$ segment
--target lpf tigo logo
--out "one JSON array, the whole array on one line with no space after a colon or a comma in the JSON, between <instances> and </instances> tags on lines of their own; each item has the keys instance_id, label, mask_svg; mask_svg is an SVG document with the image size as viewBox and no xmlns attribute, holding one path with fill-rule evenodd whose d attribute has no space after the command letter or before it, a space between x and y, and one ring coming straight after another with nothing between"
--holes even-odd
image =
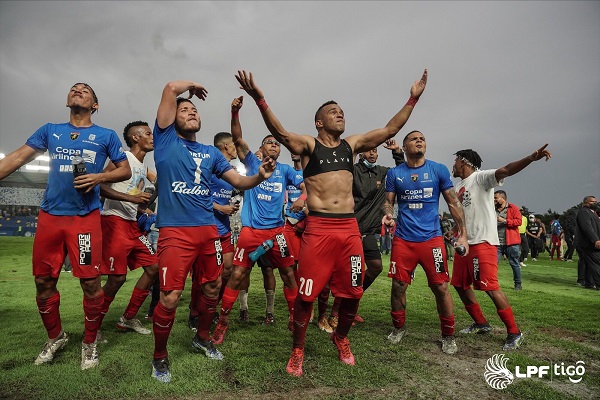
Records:
<instances>
[{"instance_id":1,"label":"lpf tigo logo","mask_svg":"<svg viewBox=\"0 0 600 400\"><path fill-rule=\"evenodd\" d=\"M484 376L487 383L493 388L499 390L504 389L509 385L513 383L516 378L527 378L536 377L541 378L549 376L551 380L555 377L562 376L567 376L570 382L575 383L581 382L585 373L585 363L582 361L578 361L573 365L567 365L563 362L556 364L538 366L530 365L526 366L523 372L520 366L515 366L514 374L508 369L507 364L509 358L502 354L496 354L487 360Z\"/></svg>"}]
</instances>

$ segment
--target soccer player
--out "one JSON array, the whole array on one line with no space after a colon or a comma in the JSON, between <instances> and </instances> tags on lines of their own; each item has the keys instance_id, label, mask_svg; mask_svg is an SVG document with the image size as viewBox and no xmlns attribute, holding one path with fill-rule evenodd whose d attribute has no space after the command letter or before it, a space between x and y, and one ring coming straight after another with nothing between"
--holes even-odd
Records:
<instances>
[{"instance_id":1,"label":"soccer player","mask_svg":"<svg viewBox=\"0 0 600 400\"><path fill-rule=\"evenodd\" d=\"M298 261L299 292L294 308L293 350L286 369L289 374L299 376L303 374L304 345L306 332L314 301L328 282L334 296L342 298L339 311L339 324L330 337L338 350L340 361L349 365L355 364L347 335L355 317L362 294L363 254L361 238L354 212L354 202L352 194L352 181L353 161L357 154L376 147L395 136L409 118L415 105L426 86L427 74L426 69L421 78L412 85L408 102L384 127L342 139L345 128L344 112L336 102L330 101L319 107L315 115L315 127L318 133L317 137L292 133L284 128L266 103L262 91L255 85L252 74L239 70L236 77L242 88L255 100L267 127L276 140L286 146L291 153L300 155L305 183L308 195L307 206L309 210Z\"/></svg>"},{"instance_id":2,"label":"soccer player","mask_svg":"<svg viewBox=\"0 0 600 400\"><path fill-rule=\"evenodd\" d=\"M426 274L429 287L434 294L441 326L442 338L442 352L453 355L457 350L454 334L453 300L447 286L450 279L447 266L447 257L439 219L439 199L442 195L457 226L459 236L457 245L464 245L468 252L468 246L462 207L455 193L448 169L443 165L425 158L426 142L424 135L418 131L412 131L403 139L403 148L406 158L406 162L388 171L386 178L386 196L383 207L385 213L384 222L387 226L393 223L393 205L396 198L398 206L397 224L391 252L389 277L393 279L391 293L391 315L394 329L387 338L393 343L398 343L405 336L406 304L406 290L412 282L417 264L421 264Z\"/></svg>"},{"instance_id":3,"label":"soccer player","mask_svg":"<svg viewBox=\"0 0 600 400\"><path fill-rule=\"evenodd\" d=\"M545 157L547 161L551 156L546 144L529 156L498 169L480 170L482 159L474 150L468 149L455 152L456 157L453 167L453 176L462 179L456 186L457 195L462 203L465 214L470 253L462 256L457 253L454 260L452 282L474 323L460 332L465 334L472 333L489 333L491 328L478 303L473 289L484 291L491 299L496 307L498 315L507 328L507 335L504 346L505 351L518 349L523 341L523 335L516 325L513 312L506 296L501 290L498 281L498 268L497 245L499 244L496 213L494 207L494 188L503 185L504 178L514 175L532 163Z\"/></svg>"},{"instance_id":4,"label":"soccer player","mask_svg":"<svg viewBox=\"0 0 600 400\"><path fill-rule=\"evenodd\" d=\"M223 294L220 319L213 333L213 343L218 344L222 343L229 324L229 314L240 290L247 281L254 261L250 258L250 254L268 239L273 240L273 247L264 255L271 267L278 268L284 285L284 294L288 304L290 327L293 320L293 308L298 289L294 275L294 259L289 249L284 231L284 221L282 213L284 204L285 187L291 184L305 192L303 180L291 166L277 162L275 170L271 177L253 189L245 191L241 217L243 227L235 249L232 273ZM255 172L261 163L251 150L243 138L241 125L239 119L239 111L243 103L243 95L233 100L231 126L233 139L239 158L244 164L249 174ZM281 149L280 145L271 134L262 139L261 151L264 158L278 159ZM306 202L302 200L295 207L302 208Z\"/></svg>"},{"instance_id":5,"label":"soccer player","mask_svg":"<svg viewBox=\"0 0 600 400\"><path fill-rule=\"evenodd\" d=\"M190 269L194 268L193 276L201 288L198 303L199 320L196 334L192 342L193 347L203 352L208 358L220 360L224 357L210 341L209 331L218 300L223 263L221 243L214 218L212 196L210 192L211 179L214 174L241 190L248 189L268 178L274 169L274 162L267 157L258 169L258 174L250 177L241 176L234 170L220 151L213 146L205 145L196 141L196 135L201 126L199 113L190 99L195 95L204 101L207 90L195 81L173 81L164 86L154 129L155 161L158 177L158 191L161 197L158 207L156 224L160 231L158 245L159 275L161 290L160 299L153 316L153 327L155 342L152 376L161 382L170 382L171 377L167 347L168 338L175 319L176 309ZM177 97L188 90L189 98Z\"/></svg>"},{"instance_id":6,"label":"soccer player","mask_svg":"<svg viewBox=\"0 0 600 400\"><path fill-rule=\"evenodd\" d=\"M100 320L101 324L119 290L126 281L127 271L142 267L144 271L135 285L128 306L116 324L118 328L124 330L132 330L140 334L150 334L151 330L144 327L140 321L135 318L141 306L147 298L151 286L157 276L158 268L156 253L145 233L140 230L137 223L138 207L146 208L151 195L144 192L147 180L153 183L156 179L156 174L148 168L144 161L146 154L154 150L152 131L145 121L133 121L124 128L123 137L130 149L126 154L133 176L128 180L110 185L101 184L101 195L106 198L101 215L101 221L103 236L103 256L100 273L108 276L103 288L104 296ZM108 171L114 169L114 165L110 163L104 170Z\"/></svg>"},{"instance_id":7,"label":"soccer player","mask_svg":"<svg viewBox=\"0 0 600 400\"><path fill-rule=\"evenodd\" d=\"M72 267L72 274L79 279L83 292L84 330L82 348L81 369L95 368L99 363L96 338L103 299L100 274L100 267L102 256L102 237L100 219L100 207L99 184L122 181L131 177L131 170L116 132L93 124L90 116L99 109L98 99L92 87L85 83L75 83L68 93L66 105L70 110L69 122L60 124L47 124L41 127L27 140L26 144L0 160L0 181L47 150L51 160L47 186L41 206L33 249L33 274L35 278L37 306L49 339L35 361L36 366L53 360L56 353L66 345L69 337L62 327L59 309L60 295L57 284L63 262L68 254ZM82 156L87 173L74 178L72 160ZM103 172L104 163L108 157L117 168L108 172Z\"/></svg>"}]
</instances>

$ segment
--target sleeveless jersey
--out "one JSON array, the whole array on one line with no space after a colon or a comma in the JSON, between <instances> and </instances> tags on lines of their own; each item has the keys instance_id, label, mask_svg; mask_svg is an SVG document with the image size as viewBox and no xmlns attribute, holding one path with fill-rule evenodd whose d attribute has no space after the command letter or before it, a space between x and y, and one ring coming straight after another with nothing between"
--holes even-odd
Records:
<instances>
[{"instance_id":1,"label":"sleeveless jersey","mask_svg":"<svg viewBox=\"0 0 600 400\"><path fill-rule=\"evenodd\" d=\"M139 161L130 151L126 151L127 158L131 167L132 177L128 180L111 184L111 188L119 192L132 195L136 195L144 191L146 185L147 167L144 163ZM101 215L115 215L127 220L137 221L137 211L138 205L134 203L110 199L106 198Z\"/></svg>"},{"instance_id":2,"label":"sleeveless jersey","mask_svg":"<svg viewBox=\"0 0 600 400\"><path fill-rule=\"evenodd\" d=\"M315 146L307 164L303 172L304 178L306 178L323 173L340 170L346 170L352 173L353 171L353 153L349 144L343 139L337 147L331 148L324 146L315 137Z\"/></svg>"},{"instance_id":3,"label":"sleeveless jersey","mask_svg":"<svg viewBox=\"0 0 600 400\"><path fill-rule=\"evenodd\" d=\"M441 232L439 216L439 199L441 192L453 187L448 169L443 165L426 159L422 166L413 168L404 163L389 170L386 176L386 192L392 192L396 194L398 207L398 222L396 228L395 235L406 241L415 242L423 242L437 236L441 236Z\"/></svg>"},{"instance_id":4,"label":"sleeveless jersey","mask_svg":"<svg viewBox=\"0 0 600 400\"><path fill-rule=\"evenodd\" d=\"M216 147L182 139L176 133L174 123L162 130L155 122L154 133L154 154L158 180L158 191L160 198L157 213L157 227L186 227L215 225L210 187L211 180L214 174L219 178L226 172L232 168L223 155Z\"/></svg>"},{"instance_id":5,"label":"sleeveless jersey","mask_svg":"<svg viewBox=\"0 0 600 400\"><path fill-rule=\"evenodd\" d=\"M48 176L48 184L41 205L42 210L52 215L64 216L85 215L101 207L99 185L96 185L89 193L81 193L74 189L72 159L76 156L80 156L84 159L87 173L102 173L107 157L114 163L122 162L127 159L119 138L115 131L95 125L89 127L79 128L68 123L56 124L49 123L39 128L27 141L26 145L39 152L48 150L50 159L50 170Z\"/></svg>"}]
</instances>

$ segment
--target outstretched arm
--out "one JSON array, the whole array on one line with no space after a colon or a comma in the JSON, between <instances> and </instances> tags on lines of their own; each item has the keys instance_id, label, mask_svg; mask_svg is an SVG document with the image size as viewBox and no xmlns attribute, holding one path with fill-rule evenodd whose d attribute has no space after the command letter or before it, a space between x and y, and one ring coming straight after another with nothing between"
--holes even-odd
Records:
<instances>
[{"instance_id":1,"label":"outstretched arm","mask_svg":"<svg viewBox=\"0 0 600 400\"><path fill-rule=\"evenodd\" d=\"M27 145L23 145L18 149L12 152L5 157L0 160L0 180L1 180L8 176L21 167L27 163L32 161L40 154L36 150L31 147Z\"/></svg>"},{"instance_id":2,"label":"outstretched arm","mask_svg":"<svg viewBox=\"0 0 600 400\"><path fill-rule=\"evenodd\" d=\"M426 68L420 80L415 81L410 90L411 95L408 101L400 111L387 123L385 127L373 130L363 134L350 136L346 139L354 149L355 153L363 152L376 147L385 141L395 136L408 120L418 100L425 89L428 75Z\"/></svg>"},{"instance_id":3,"label":"outstretched arm","mask_svg":"<svg viewBox=\"0 0 600 400\"><path fill-rule=\"evenodd\" d=\"M175 121L177 109L177 97L183 93L189 91L188 99L191 99L195 94L200 100L205 100L207 93L206 89L198 83L191 81L174 81L167 83L163 90L160 104L157 113L157 123L160 128L165 128L171 125Z\"/></svg>"},{"instance_id":4,"label":"outstretched arm","mask_svg":"<svg viewBox=\"0 0 600 400\"><path fill-rule=\"evenodd\" d=\"M500 168L495 171L495 175L497 182L509 176L511 176L519 172L525 168L530 164L535 161L542 160L540 159L545 158L547 162L551 157L551 153L545 148L549 145L546 144L540 148L530 155L520 160L512 162L503 167Z\"/></svg>"},{"instance_id":5,"label":"outstretched arm","mask_svg":"<svg viewBox=\"0 0 600 400\"><path fill-rule=\"evenodd\" d=\"M276 165L276 161L269 157L264 158L257 174L252 176L243 176L233 169L229 170L222 175L222 179L229 183L237 189L242 190L251 189L270 177L275 169Z\"/></svg>"},{"instance_id":6,"label":"outstretched arm","mask_svg":"<svg viewBox=\"0 0 600 400\"><path fill-rule=\"evenodd\" d=\"M455 245L455 247L462 245L465 247L466 251L464 255L466 256L469 251L469 247L467 239L467 234L463 207L456 194L453 187L442 192L444 198L448 206L450 213L455 221L455 225L453 229L458 231L459 236Z\"/></svg>"},{"instance_id":7,"label":"outstretched arm","mask_svg":"<svg viewBox=\"0 0 600 400\"><path fill-rule=\"evenodd\" d=\"M243 96L241 96L232 100L231 109L231 127L232 139L237 151L238 158L243 162L246 156L250 150L248 143L242 138L242 131L241 124L239 120L239 111L243 104Z\"/></svg>"},{"instance_id":8,"label":"outstretched arm","mask_svg":"<svg viewBox=\"0 0 600 400\"><path fill-rule=\"evenodd\" d=\"M240 88L247 92L256 102L261 112L265 124L272 135L292 153L300 155L308 153L311 149L309 147L314 139L309 136L295 134L284 129L280 122L266 103L263 93L254 82L253 75L244 71L238 71L236 78L240 84Z\"/></svg>"}]
</instances>

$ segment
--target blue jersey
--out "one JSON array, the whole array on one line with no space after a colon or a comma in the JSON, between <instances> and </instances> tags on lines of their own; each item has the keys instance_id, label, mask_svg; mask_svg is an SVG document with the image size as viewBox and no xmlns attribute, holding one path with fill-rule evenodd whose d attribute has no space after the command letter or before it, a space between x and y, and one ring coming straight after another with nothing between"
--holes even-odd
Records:
<instances>
[{"instance_id":1,"label":"blue jersey","mask_svg":"<svg viewBox=\"0 0 600 400\"><path fill-rule=\"evenodd\" d=\"M27 140L26 145L41 153L48 150L50 159L50 171L48 177L48 182L41 206L42 210L50 214L62 216L85 215L101 207L99 185L96 185L89 193L80 193L74 187L74 179L72 163L73 157L80 156L84 159L87 173L102 173L107 158L116 163L127 160L120 141L115 131L95 125L88 127L78 128L69 123L53 124L49 123L41 127Z\"/></svg>"},{"instance_id":2,"label":"blue jersey","mask_svg":"<svg viewBox=\"0 0 600 400\"><path fill-rule=\"evenodd\" d=\"M213 176L211 181L210 188L213 203L216 203L220 205L229 205L231 200L234 187L227 182L214 176ZM219 236L224 236L230 232L231 232L230 221L229 215L224 214L219 211L214 210L215 221L218 229Z\"/></svg>"},{"instance_id":3,"label":"blue jersey","mask_svg":"<svg viewBox=\"0 0 600 400\"><path fill-rule=\"evenodd\" d=\"M303 220L307 215L302 211L296 212L292 212L291 209L293 202L297 200L300 196L302 194L302 190L291 184L286 186L287 194L287 203L285 209L285 216L290 217L299 221ZM302 170L294 170L296 174L298 179L303 179Z\"/></svg>"},{"instance_id":4,"label":"blue jersey","mask_svg":"<svg viewBox=\"0 0 600 400\"><path fill-rule=\"evenodd\" d=\"M160 199L157 212L157 227L182 227L215 225L210 185L213 174L219 178L226 172L232 168L223 155L216 147L182 139L177 134L173 123L167 128L161 129L156 122L154 129L154 151L155 163L158 179L158 191Z\"/></svg>"},{"instance_id":5,"label":"blue jersey","mask_svg":"<svg viewBox=\"0 0 600 400\"><path fill-rule=\"evenodd\" d=\"M244 202L241 217L242 225L258 229L270 229L284 225L283 212L285 189L290 183L297 187L303 182L302 175L297 173L292 167L286 164L277 163L274 171L270 178L262 182L257 186L244 192ZM253 175L258 172L261 162L252 152L248 152L243 161L247 171L247 175Z\"/></svg>"},{"instance_id":6,"label":"blue jersey","mask_svg":"<svg viewBox=\"0 0 600 400\"><path fill-rule=\"evenodd\" d=\"M424 165L416 168L412 168L404 163L389 170L386 176L386 192L392 192L396 194L398 207L398 222L396 228L395 235L407 241L414 242L423 242L437 236L441 236L439 213L439 199L440 193L453 187L449 171L444 165L426 159Z\"/></svg>"}]
</instances>

